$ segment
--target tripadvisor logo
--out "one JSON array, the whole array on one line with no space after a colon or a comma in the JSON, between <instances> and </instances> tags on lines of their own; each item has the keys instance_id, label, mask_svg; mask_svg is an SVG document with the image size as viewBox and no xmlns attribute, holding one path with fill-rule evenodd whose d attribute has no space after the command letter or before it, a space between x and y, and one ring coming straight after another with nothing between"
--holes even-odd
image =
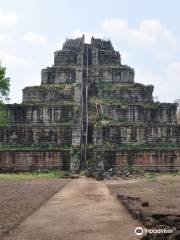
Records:
<instances>
[{"instance_id":1,"label":"tripadvisor logo","mask_svg":"<svg viewBox=\"0 0 180 240\"><path fill-rule=\"evenodd\" d=\"M149 229L141 227L140 226L135 228L135 234L138 236L142 236L144 234L169 234L173 233L176 229L175 227L171 228L167 226L163 225L158 225L160 226L156 226L155 228L149 228Z\"/></svg>"},{"instance_id":2,"label":"tripadvisor logo","mask_svg":"<svg viewBox=\"0 0 180 240\"><path fill-rule=\"evenodd\" d=\"M143 235L144 231L142 227L138 227L135 229L135 233L138 237L139 236Z\"/></svg>"}]
</instances>

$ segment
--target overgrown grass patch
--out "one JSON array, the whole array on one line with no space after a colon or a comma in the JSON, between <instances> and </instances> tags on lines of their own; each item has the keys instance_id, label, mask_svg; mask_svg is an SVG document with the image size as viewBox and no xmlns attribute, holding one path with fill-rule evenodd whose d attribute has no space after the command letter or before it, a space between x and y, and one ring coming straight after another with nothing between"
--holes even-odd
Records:
<instances>
[{"instance_id":1,"label":"overgrown grass patch","mask_svg":"<svg viewBox=\"0 0 180 240\"><path fill-rule=\"evenodd\" d=\"M176 184L176 179L180 177L180 171L176 171L178 172L159 172L161 173L153 172L149 172L145 174L147 175L145 175L147 179L148 182L154 182L158 181L159 177L167 177L165 178L169 180L168 181L172 186L175 182Z\"/></svg>"},{"instance_id":2,"label":"overgrown grass patch","mask_svg":"<svg viewBox=\"0 0 180 240\"><path fill-rule=\"evenodd\" d=\"M16 173L0 173L0 181L22 181L31 180L46 179L50 179L67 178L76 178L80 175L71 172L61 171L51 171L47 172L38 172Z\"/></svg>"},{"instance_id":3,"label":"overgrown grass patch","mask_svg":"<svg viewBox=\"0 0 180 240\"><path fill-rule=\"evenodd\" d=\"M149 172L151 173L146 173L147 181L150 182L156 182L157 180L157 178L158 174L153 172Z\"/></svg>"}]
</instances>

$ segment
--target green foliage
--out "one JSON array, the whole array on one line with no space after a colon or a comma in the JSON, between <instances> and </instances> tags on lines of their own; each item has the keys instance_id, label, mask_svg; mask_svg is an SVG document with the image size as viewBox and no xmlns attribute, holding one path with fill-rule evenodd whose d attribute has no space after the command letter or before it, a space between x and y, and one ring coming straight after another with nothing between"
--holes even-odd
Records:
<instances>
[{"instance_id":1,"label":"green foliage","mask_svg":"<svg viewBox=\"0 0 180 240\"><path fill-rule=\"evenodd\" d=\"M6 75L6 68L1 66L0 67L0 127L2 127L6 125L7 121L7 112L4 110L6 110L4 104L4 100L9 100L8 95L9 97L10 85L10 78L7 78Z\"/></svg>"},{"instance_id":2,"label":"green foliage","mask_svg":"<svg viewBox=\"0 0 180 240\"><path fill-rule=\"evenodd\" d=\"M6 68L1 66L0 67L0 101L2 102L4 100L8 100L8 97L10 89L10 78L7 78L6 75Z\"/></svg>"}]
</instances>

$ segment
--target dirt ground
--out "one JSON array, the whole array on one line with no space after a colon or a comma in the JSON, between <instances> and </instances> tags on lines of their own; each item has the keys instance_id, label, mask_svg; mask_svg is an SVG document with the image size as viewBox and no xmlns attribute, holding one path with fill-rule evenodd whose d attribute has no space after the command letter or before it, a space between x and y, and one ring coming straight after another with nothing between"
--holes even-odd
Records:
<instances>
[{"instance_id":1,"label":"dirt ground","mask_svg":"<svg viewBox=\"0 0 180 240\"><path fill-rule=\"evenodd\" d=\"M8 231L12 229L21 222L41 205L54 194L63 186L70 181L63 179L40 179L36 180L31 180L18 182L14 181L0 181L0 240L4 237L1 236Z\"/></svg>"},{"instance_id":2,"label":"dirt ground","mask_svg":"<svg viewBox=\"0 0 180 240\"><path fill-rule=\"evenodd\" d=\"M92 179L82 178L71 181L67 179L40 179L17 182L13 181L0 181L0 240L4 239L2 233L10 230L16 228L10 235L4 238L10 240L25 240L38 239L78 240L83 239L89 240L96 239L128 240L137 239L134 233L134 229L139 226L139 222L133 219L121 202L116 197L117 194L140 198L143 202L149 201L149 207L146 207L146 211L154 213L180 214L180 176L164 175L159 176L151 176L144 178L125 180L114 180L96 181Z\"/></svg>"},{"instance_id":3,"label":"dirt ground","mask_svg":"<svg viewBox=\"0 0 180 240\"><path fill-rule=\"evenodd\" d=\"M124 206L115 198L110 194L109 190L104 182L86 178L78 178L80 179L75 179L70 182L56 194L51 198L36 211L32 215L27 218L8 236L3 240L36 240L34 239L43 240L118 240L133 240L138 239L135 235L134 231L139 223L131 217Z\"/></svg>"},{"instance_id":4,"label":"dirt ground","mask_svg":"<svg viewBox=\"0 0 180 240\"><path fill-rule=\"evenodd\" d=\"M121 194L126 196L135 197L141 198L143 202L148 201L150 206L146 208L146 211L153 213L176 214L180 214L180 176L171 176L173 175L166 175L150 177L140 180L139 182L135 180L135 181L130 180L128 181L124 180L120 181L107 181L107 185L114 196Z\"/></svg>"}]
</instances>

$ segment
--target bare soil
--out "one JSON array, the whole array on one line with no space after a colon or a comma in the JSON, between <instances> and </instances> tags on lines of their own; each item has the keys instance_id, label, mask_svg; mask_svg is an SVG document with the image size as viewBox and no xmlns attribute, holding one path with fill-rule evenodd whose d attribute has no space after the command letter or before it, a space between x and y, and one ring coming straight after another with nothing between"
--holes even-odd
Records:
<instances>
[{"instance_id":1,"label":"bare soil","mask_svg":"<svg viewBox=\"0 0 180 240\"><path fill-rule=\"evenodd\" d=\"M103 181L96 181L92 179L82 178L73 180L69 183L31 215L22 222L10 235L5 237L6 240L68 240L133 240L138 239L135 235L134 230L138 225L137 221L133 219L124 206L115 198L111 195L106 185Z\"/></svg>"},{"instance_id":2,"label":"bare soil","mask_svg":"<svg viewBox=\"0 0 180 240\"><path fill-rule=\"evenodd\" d=\"M13 229L28 216L40 206L48 199L53 195L70 180L64 179L39 179L37 180L31 180L18 182L14 181L0 181L0 240L3 239L3 235Z\"/></svg>"},{"instance_id":3,"label":"bare soil","mask_svg":"<svg viewBox=\"0 0 180 240\"><path fill-rule=\"evenodd\" d=\"M134 180L124 181L126 180L116 181L107 181L107 185L114 196L121 194L127 196L140 198L144 202L149 201L149 207L141 207L148 212L152 213L175 214L180 214L180 176L162 175L164 176L158 176L151 178L146 178L138 181Z\"/></svg>"},{"instance_id":4,"label":"bare soil","mask_svg":"<svg viewBox=\"0 0 180 240\"><path fill-rule=\"evenodd\" d=\"M8 236L4 236L3 240L32 240L36 239L43 240L66 240L90 240L94 239L101 240L128 240L139 239L134 235L134 230L140 223L132 218L128 211L116 197L117 193L127 196L139 198L144 202L149 202L149 207L140 207L151 213L176 214L180 213L180 176L163 175L158 177L124 180L118 180L96 181L92 179L81 178L72 181L62 188L62 187L68 180L34 180L23 182L0 182L0 223L2 227L1 233L11 229L18 225Z\"/></svg>"}]
</instances>

